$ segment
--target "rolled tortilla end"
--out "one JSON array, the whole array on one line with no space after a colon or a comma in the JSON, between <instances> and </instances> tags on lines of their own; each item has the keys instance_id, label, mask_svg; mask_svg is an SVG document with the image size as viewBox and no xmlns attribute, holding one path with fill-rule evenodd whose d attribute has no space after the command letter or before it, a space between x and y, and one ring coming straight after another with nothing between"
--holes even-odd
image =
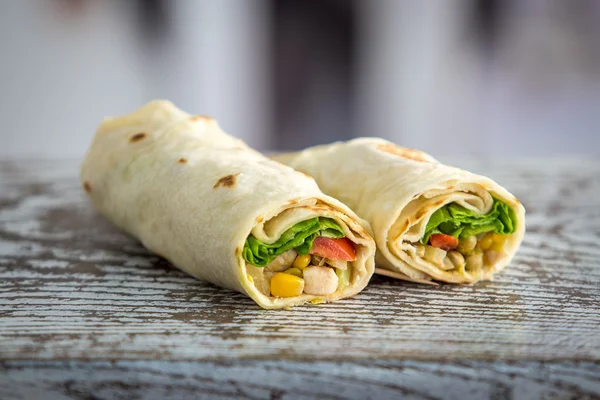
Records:
<instances>
[{"instance_id":1,"label":"rolled tortilla end","mask_svg":"<svg viewBox=\"0 0 600 400\"><path fill-rule=\"evenodd\" d=\"M80 175L82 187L98 211L121 229L137 239L152 252L166 258L178 268L195 277L246 294L264 309L280 308L312 302L327 302L354 295L365 287L373 273L375 248L367 223L359 218L345 205L321 192L313 179L265 157L249 147L242 141L223 132L216 121L210 117L187 114L168 101L154 101L132 113L118 117L105 119L100 126L82 165ZM267 266L254 266L246 260L252 255L246 250L249 239L259 244L269 252L262 260L274 258L281 249L277 242L291 242L283 236L300 223L315 228L315 224L306 221L319 222L318 229L305 238L300 233L293 243L307 251L312 239L322 234L333 234L350 240L357 255L345 274L344 284L325 295L302 293L291 297L278 297L271 293L270 281L275 272Z\"/></svg>"},{"instance_id":2,"label":"rolled tortilla end","mask_svg":"<svg viewBox=\"0 0 600 400\"><path fill-rule=\"evenodd\" d=\"M272 262L265 266L256 266L239 256L238 261L243 275L241 280L242 288L234 288L246 293L264 308L278 308L299 305L309 302L315 304L325 303L352 296L361 291L368 283L374 271L374 260L375 246L366 229L349 215L342 212L321 199L311 198L309 199L300 199L291 207L287 205L283 206L275 216L264 215L265 221L255 225L250 233L253 237L272 243L276 242L297 224L316 219L333 221L343 230L343 237L349 239L352 243L356 253L355 259L345 264L347 271L343 271L344 275L343 282L340 274L335 275L335 289L324 293L316 292L311 292L308 288L299 295L290 297L278 297L270 293L272 288L271 282L275 275L294 267L294 258L300 256L296 250L291 250L275 258ZM309 281L305 269L318 264L313 255L310 264L305 267L303 277L308 286ZM334 273L339 271L320 260L324 265ZM284 260L289 252L293 253L291 259ZM259 216L256 220L263 220Z\"/></svg>"},{"instance_id":3,"label":"rolled tortilla end","mask_svg":"<svg viewBox=\"0 0 600 400\"><path fill-rule=\"evenodd\" d=\"M415 281L432 280L457 283L471 283L490 278L508 265L522 242L525 230L525 209L516 197L491 179L440 163L431 156L420 151L401 147L382 139L374 138L360 138L355 140L310 148L300 152L276 155L274 159L313 177L325 193L342 201L370 223L377 246L376 261L378 268L389 270Z\"/></svg>"}]
</instances>

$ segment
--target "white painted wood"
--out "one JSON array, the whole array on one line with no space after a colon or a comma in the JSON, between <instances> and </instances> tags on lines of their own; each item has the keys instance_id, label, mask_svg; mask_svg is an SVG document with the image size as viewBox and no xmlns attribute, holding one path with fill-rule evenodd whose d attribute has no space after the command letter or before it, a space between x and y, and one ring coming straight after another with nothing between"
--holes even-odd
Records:
<instances>
[{"instance_id":1,"label":"white painted wood","mask_svg":"<svg viewBox=\"0 0 600 400\"><path fill-rule=\"evenodd\" d=\"M474 400L493 398L529 399L560 398L594 399L600 391L600 366L594 363L578 362L551 363L533 362L466 362L457 364L407 361L360 361L348 363L324 362L257 361L225 362L142 362L138 361L98 362L60 362L12 362L0 364L0 398L5 400L22 399L118 399L143 398L154 399L177 398L211 399L215 398L236 399L434 399L440 398Z\"/></svg>"},{"instance_id":2,"label":"white painted wood","mask_svg":"<svg viewBox=\"0 0 600 400\"><path fill-rule=\"evenodd\" d=\"M296 379L294 369L312 370L318 376L329 376L339 390L358 376L384 397L398 392L414 398L437 397L434 381L438 373L455 382L471 379L470 386L455 386L456 396L473 387L472 398L505 389L526 397L527 392L513 392L531 386L533 398L574 392L584 396L600 395L596 378L600 348L600 160L551 159L522 161L448 160L452 163L493 177L521 199L528 211L526 240L513 263L493 281L470 286L442 285L435 287L408 283L375 276L366 290L354 298L330 304L264 312L245 296L192 279L147 251L96 214L79 188L75 162L0 162L0 359L5 373L0 375L0 388L22 386L24 382L38 382L24 390L54 390L64 398L77 397L65 384L52 386L60 377L91 391L121 390L112 378L126 364L122 382L139 381L140 388L167 390L167 380L151 383L160 372L143 372L147 369L189 369L200 378L188 387L184 377L172 378L184 391L208 385L206 376L220 371L232 381L227 390L234 390L236 385L277 396L285 385L313 376L308 372ZM85 381L85 373L96 369L96 364L52 364L64 360L88 362L116 361L93 380ZM379 383L378 375L388 373L387 359L398 380L422 379L409 384ZM292 389L292 397L314 397L318 387L305 391ZM265 382L261 374L288 367L272 382ZM360 397L362 392L327 392L329 397ZM414 368L402 360L418 362ZM259 379L256 387L248 382Z\"/></svg>"}]
</instances>

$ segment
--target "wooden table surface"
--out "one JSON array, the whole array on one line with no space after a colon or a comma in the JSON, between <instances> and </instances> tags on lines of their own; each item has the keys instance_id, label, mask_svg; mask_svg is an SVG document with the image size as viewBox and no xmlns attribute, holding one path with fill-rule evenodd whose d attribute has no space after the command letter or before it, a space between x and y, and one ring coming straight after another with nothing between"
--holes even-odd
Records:
<instances>
[{"instance_id":1,"label":"wooden table surface","mask_svg":"<svg viewBox=\"0 0 600 400\"><path fill-rule=\"evenodd\" d=\"M402 398L417 399L446 398L468 399L497 398L600 398L600 159L558 159L510 161L458 160L452 163L492 177L519 197L527 209L527 235L515 260L495 281L468 286L444 285L435 288L375 276L366 290L354 298L317 306L298 307L288 311L264 311L243 295L195 280L156 257L97 215L82 193L77 178L76 161L0 161L0 399L198 398L325 398Z\"/></svg>"}]
</instances>

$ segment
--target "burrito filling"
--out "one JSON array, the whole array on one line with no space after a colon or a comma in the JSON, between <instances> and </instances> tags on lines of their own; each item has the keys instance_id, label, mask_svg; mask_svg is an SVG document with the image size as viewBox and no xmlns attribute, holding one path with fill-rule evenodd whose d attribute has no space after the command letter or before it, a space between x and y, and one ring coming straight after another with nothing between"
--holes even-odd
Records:
<instances>
[{"instance_id":1,"label":"burrito filling","mask_svg":"<svg viewBox=\"0 0 600 400\"><path fill-rule=\"evenodd\" d=\"M319 295L329 295L348 285L351 273L349 262L356 260L356 251L354 245L345 235L342 229L332 218L316 217L298 223L286 230L275 243L268 244L256 239L252 234L248 236L242 254L245 261L253 267L263 269L262 273L268 282L268 287L261 288L265 291L276 297L294 297L302 294Z\"/></svg>"},{"instance_id":2,"label":"burrito filling","mask_svg":"<svg viewBox=\"0 0 600 400\"><path fill-rule=\"evenodd\" d=\"M493 197L493 206L488 214L480 214L455 203L448 204L434 212L431 216L426 226L425 233L419 244L415 244L416 254L444 270L454 270L460 273L477 271L484 267L491 267L509 255L505 252L506 238L517 230L517 218L513 209L507 204Z\"/></svg>"}]
</instances>

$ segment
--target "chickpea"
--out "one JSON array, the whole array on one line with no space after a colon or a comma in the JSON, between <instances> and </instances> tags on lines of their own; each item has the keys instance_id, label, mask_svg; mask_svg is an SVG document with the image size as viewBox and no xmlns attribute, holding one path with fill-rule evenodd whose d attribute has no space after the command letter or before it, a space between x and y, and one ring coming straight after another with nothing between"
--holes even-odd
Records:
<instances>
[{"instance_id":1,"label":"chickpea","mask_svg":"<svg viewBox=\"0 0 600 400\"><path fill-rule=\"evenodd\" d=\"M465 264L465 259L463 255L457 251L452 251L448 253L448 257L453 264L454 266L459 267Z\"/></svg>"},{"instance_id":2,"label":"chickpea","mask_svg":"<svg viewBox=\"0 0 600 400\"><path fill-rule=\"evenodd\" d=\"M496 264L501 261L505 256L506 258L506 253L493 250L489 250L491 251L486 252L484 256L484 261L486 266L492 266Z\"/></svg>"},{"instance_id":3,"label":"chickpea","mask_svg":"<svg viewBox=\"0 0 600 400\"><path fill-rule=\"evenodd\" d=\"M494 241L494 239L493 234L489 233L487 233L480 239L477 246L483 250L486 250L490 248Z\"/></svg>"},{"instance_id":4,"label":"chickpea","mask_svg":"<svg viewBox=\"0 0 600 400\"><path fill-rule=\"evenodd\" d=\"M474 270L481 269L483 265L483 254L478 252L479 253L474 253L467 257L466 263L466 267L467 269L472 271Z\"/></svg>"},{"instance_id":5,"label":"chickpea","mask_svg":"<svg viewBox=\"0 0 600 400\"><path fill-rule=\"evenodd\" d=\"M459 245L457 249L459 252L465 255L469 255L477 245L477 237L475 236L469 236L471 237L461 238L459 240Z\"/></svg>"}]
</instances>

